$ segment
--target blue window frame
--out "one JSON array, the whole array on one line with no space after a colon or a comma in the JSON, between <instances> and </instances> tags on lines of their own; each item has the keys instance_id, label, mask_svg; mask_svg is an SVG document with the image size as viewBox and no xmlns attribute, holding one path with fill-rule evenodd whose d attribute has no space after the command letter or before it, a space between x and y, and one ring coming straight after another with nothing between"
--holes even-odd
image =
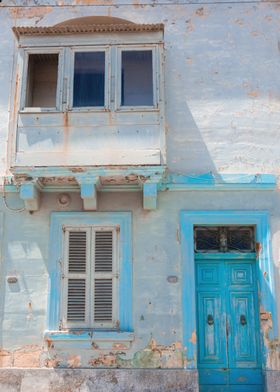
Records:
<instances>
[{"instance_id":1,"label":"blue window frame","mask_svg":"<svg viewBox=\"0 0 280 392\"><path fill-rule=\"evenodd\" d=\"M63 233L64 227L71 226L104 226L113 225L119 228L119 289L118 302L119 326L117 331L108 331L108 336L116 335L125 332L132 332L132 260L131 237L131 212L103 212L99 213L91 212L54 212L51 216L49 264L48 263L49 279L48 318L46 335L52 331L52 338L55 338L54 333L57 332L57 337L69 338L78 336L69 332L60 332L61 320L63 312L61 299L62 293L62 268L61 268L63 253ZM101 330L102 337L106 336L107 331ZM88 338L88 328L84 336ZM83 334L79 334L79 339L83 339Z\"/></svg>"}]
</instances>

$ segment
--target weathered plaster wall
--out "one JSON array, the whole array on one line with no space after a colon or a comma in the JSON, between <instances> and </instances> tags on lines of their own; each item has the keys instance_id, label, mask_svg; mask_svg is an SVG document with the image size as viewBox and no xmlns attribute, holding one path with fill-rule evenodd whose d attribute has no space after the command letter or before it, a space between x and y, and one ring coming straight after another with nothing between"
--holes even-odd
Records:
<instances>
[{"instance_id":1,"label":"weathered plaster wall","mask_svg":"<svg viewBox=\"0 0 280 392\"><path fill-rule=\"evenodd\" d=\"M5 171L7 133L8 129L8 107L15 41L10 28L14 25L52 25L72 18L93 15L106 15L123 18L140 23L154 23L163 22L165 26L165 44L166 50L165 79L168 165L171 170L186 173L198 173L211 171L236 172L271 172L279 174L279 98L280 84L278 76L279 58L279 47L278 43L280 10L278 2L267 2L245 3L241 2L221 3L188 4L181 1L167 1L163 5L156 1L139 2L119 1L45 1L43 6L38 6L38 1L3 1L0 5L1 31L1 56L0 128L1 173Z\"/></svg>"},{"instance_id":2,"label":"weathered plaster wall","mask_svg":"<svg viewBox=\"0 0 280 392\"><path fill-rule=\"evenodd\" d=\"M4 1L0 3L1 46L0 63L0 175L6 175L9 104L12 81L16 83L14 69L15 42L11 29L13 25L52 25L71 18L93 15L105 15L123 18L140 23L164 23L166 55L165 71L168 168L181 173L227 172L232 173L279 173L280 140L279 135L280 114L279 107L279 30L280 8L277 2L247 2L215 3L208 0L203 3L191 4L181 1L165 0L164 5L157 1L140 2L124 0L44 1L44 6L38 6L36 1ZM5 208L1 198L0 226L2 233L0 288L2 294L0 300L0 367L119 367L134 368L144 367L181 368L185 366L182 343L182 309L181 286L182 282L179 228L179 213L180 209L215 210L231 209L269 210L271 218L273 256L277 287L279 287L280 201L279 192L218 192L166 192L159 195L158 210L151 212L143 211L141 193L102 193L99 197L99 211L133 211L133 312L135 339L129 348L123 347L107 348L70 346L43 340L46 318L48 283L49 219L51 211L59 210L55 194L44 194L41 209L33 214L12 212ZM272 342L266 338L265 343L272 350L267 364L273 369L280 369L278 340ZM67 210L76 211L83 210L79 193L71 194L72 202ZM19 208L23 205L17 194L7 194L7 202L10 207ZM19 279L17 285L9 285L6 280L8 274L16 274ZM262 320L262 326L265 336L271 327L269 320ZM178 276L178 283L169 283L166 278L171 275ZM195 332L189 339L196 345ZM276 297L278 315L280 315L280 304Z\"/></svg>"},{"instance_id":3,"label":"weathered plaster wall","mask_svg":"<svg viewBox=\"0 0 280 392\"><path fill-rule=\"evenodd\" d=\"M153 212L145 212L141 206L141 193L99 193L99 211L133 211L133 323L135 338L130 347L125 345L91 346L82 343L48 341L44 343L43 334L46 324L48 280L49 221L51 212L59 209L57 202L57 194L44 194L41 209L33 214L26 212L17 213L4 210L4 242L2 255L3 259L1 281L3 294L0 307L1 333L0 338L2 347L1 358L2 366L21 367L71 367L180 368L186 366L184 359L186 353L182 344L182 308L181 285L184 278L181 274L181 264L179 226L179 210L268 210L271 215L274 267L277 273L279 266L279 243L280 201L278 192L222 192L162 192L159 196L159 209ZM270 342L267 338L265 342L271 350L267 365L272 368L279 368L278 342ZM67 211L81 211L82 203L78 193L72 193L72 201ZM7 202L11 208L21 207L21 202L17 194L7 194ZM7 275L18 275L18 284L8 284L6 280ZM264 333L271 328L270 321L262 321ZM178 283L169 283L167 280L168 276L178 276ZM188 338L196 345L195 333ZM279 300L277 306L280 315Z\"/></svg>"}]
</instances>

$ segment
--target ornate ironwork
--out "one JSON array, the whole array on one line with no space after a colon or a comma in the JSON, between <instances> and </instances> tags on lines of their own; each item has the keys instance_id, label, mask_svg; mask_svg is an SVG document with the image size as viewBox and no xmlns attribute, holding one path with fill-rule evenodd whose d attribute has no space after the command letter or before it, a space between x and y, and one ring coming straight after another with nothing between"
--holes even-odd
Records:
<instances>
[{"instance_id":1,"label":"ornate ironwork","mask_svg":"<svg viewBox=\"0 0 280 392\"><path fill-rule=\"evenodd\" d=\"M198 226L194 228L194 234L195 252L211 253L218 252L235 252L244 253L255 252L255 248L256 244L255 239L255 226Z\"/></svg>"}]
</instances>

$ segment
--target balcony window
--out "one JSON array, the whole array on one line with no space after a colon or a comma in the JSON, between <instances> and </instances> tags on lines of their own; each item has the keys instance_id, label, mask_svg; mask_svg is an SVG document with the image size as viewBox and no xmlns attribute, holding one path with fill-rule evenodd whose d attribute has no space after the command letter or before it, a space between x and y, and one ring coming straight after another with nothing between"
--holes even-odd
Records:
<instances>
[{"instance_id":1,"label":"balcony window","mask_svg":"<svg viewBox=\"0 0 280 392\"><path fill-rule=\"evenodd\" d=\"M122 65L122 73L121 96L121 106L153 106L153 75L152 54L152 50L124 50L121 57Z\"/></svg>"},{"instance_id":2,"label":"balcony window","mask_svg":"<svg viewBox=\"0 0 280 392\"><path fill-rule=\"evenodd\" d=\"M47 108L56 107L57 84L58 76L58 53L30 53L28 57L28 65L26 89L25 102L25 107L38 107Z\"/></svg>"},{"instance_id":3,"label":"balcony window","mask_svg":"<svg viewBox=\"0 0 280 392\"><path fill-rule=\"evenodd\" d=\"M74 69L73 101L73 107L104 107L105 91L105 52L75 52Z\"/></svg>"}]
</instances>

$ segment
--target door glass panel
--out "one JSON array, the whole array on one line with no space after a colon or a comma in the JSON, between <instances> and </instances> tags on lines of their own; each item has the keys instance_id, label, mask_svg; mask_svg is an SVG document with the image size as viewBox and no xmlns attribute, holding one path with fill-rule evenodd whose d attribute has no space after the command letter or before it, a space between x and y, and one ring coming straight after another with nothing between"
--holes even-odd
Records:
<instances>
[{"instance_id":1,"label":"door glass panel","mask_svg":"<svg viewBox=\"0 0 280 392\"><path fill-rule=\"evenodd\" d=\"M246 253L255 252L255 230L254 226L198 226L194 228L194 238L195 252L203 252L207 253L220 252L233 252Z\"/></svg>"},{"instance_id":2,"label":"door glass panel","mask_svg":"<svg viewBox=\"0 0 280 392\"><path fill-rule=\"evenodd\" d=\"M105 52L75 52L74 73L73 100L73 107L104 107L105 91Z\"/></svg>"},{"instance_id":3,"label":"door glass panel","mask_svg":"<svg viewBox=\"0 0 280 392\"><path fill-rule=\"evenodd\" d=\"M153 106L153 80L152 57L152 50L130 51L126 50L122 52L121 62L122 60L121 97L121 106Z\"/></svg>"}]
</instances>

